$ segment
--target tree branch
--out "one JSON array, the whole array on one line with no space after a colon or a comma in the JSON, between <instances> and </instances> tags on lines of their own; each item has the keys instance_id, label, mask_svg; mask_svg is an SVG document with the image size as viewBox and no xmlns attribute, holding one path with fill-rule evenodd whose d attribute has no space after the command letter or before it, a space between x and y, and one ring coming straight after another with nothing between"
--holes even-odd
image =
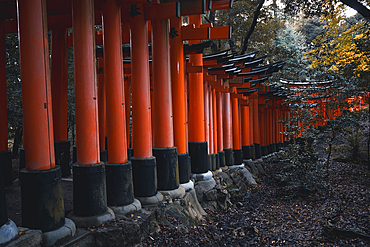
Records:
<instances>
[{"instance_id":1,"label":"tree branch","mask_svg":"<svg viewBox=\"0 0 370 247\"><path fill-rule=\"evenodd\" d=\"M370 21L370 10L364 5L356 0L341 0L342 3L346 5L355 10L367 20Z\"/></svg>"},{"instance_id":2,"label":"tree branch","mask_svg":"<svg viewBox=\"0 0 370 247\"><path fill-rule=\"evenodd\" d=\"M249 39L251 36L254 30L257 23L257 20L260 14L260 11L265 1L266 0L261 0L258 5L255 11L254 10L254 15L253 20L251 26L244 39L243 45L241 53L241 55L245 53L247 49L248 45Z\"/></svg>"}]
</instances>

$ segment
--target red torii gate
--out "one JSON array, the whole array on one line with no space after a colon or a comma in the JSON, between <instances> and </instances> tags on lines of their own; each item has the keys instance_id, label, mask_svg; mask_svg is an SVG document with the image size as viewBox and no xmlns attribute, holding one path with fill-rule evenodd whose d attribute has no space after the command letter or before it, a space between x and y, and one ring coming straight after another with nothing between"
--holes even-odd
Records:
<instances>
[{"instance_id":1,"label":"red torii gate","mask_svg":"<svg viewBox=\"0 0 370 247\"><path fill-rule=\"evenodd\" d=\"M104 221L111 219L114 214L107 207L107 200L105 196L105 169L100 161L97 93L95 83L94 24L98 24L94 20L103 18L105 66L104 81L106 94L107 130L109 154L106 172L114 175L131 169L131 165L127 158L127 140L126 133L123 78L122 70L120 5L128 6L124 10L129 12L122 16L129 19L131 30L132 83L133 117L133 143L136 154L131 159L133 166L135 196L150 197L157 189L155 160L152 155L149 79L147 20L152 20L153 36L168 37L166 21L160 21L169 17L159 16L162 6L179 6L175 3L149 4L143 1L95 1L71 1L45 2L37 0L29 1L19 0L17 6L19 15L17 21L2 21L4 33L14 30L14 24L18 25L21 53L24 120L24 132L26 156L26 169L21 171L22 189L22 225L50 232L60 228L65 222L60 180L61 174L60 167L55 167L54 148L54 139L65 143L65 70L53 70L53 79L61 78L61 83L54 83L52 88L49 78L46 35L46 23L53 31L53 68L59 61L64 67L66 55L66 28L73 26L74 30L73 37L75 72L77 147L77 164L74 164L74 205L73 216L81 226L92 224L86 218L105 215ZM202 13L205 5L205 1L194 1L186 7L193 15ZM108 204L110 195L114 193L112 205L120 208L119 202L122 192L115 190L110 191L107 183ZM15 14L13 5L5 3L0 16L5 19L10 19L10 14ZM44 188L36 190L35 179L48 180L51 176L53 179L45 185L51 190ZM157 39L167 42L153 46L153 55L157 50L161 56L161 47L168 50L168 43L168 39ZM124 199L129 201L133 200L132 187L125 188ZM163 140L166 144L158 144L160 148L174 145L170 139L165 139L166 133ZM228 1L218 1L218 8L230 7ZM47 204L55 204L45 212L39 202ZM160 123L158 128L171 132L171 127L165 128ZM142 174L152 175L150 180L143 179ZM169 72L168 63L167 68L155 70ZM120 181L115 181L113 187L121 185ZM163 86L168 88L169 76ZM135 181L135 170L140 172ZM61 119L52 123L52 117ZM54 136L53 126L59 133ZM201 6L201 12L193 6ZM208 6L212 6L212 1L208 1ZM50 190L58 192L50 195ZM139 10L145 10L146 16ZM167 110L163 114L170 116ZM51 98L55 101L53 108ZM170 109L169 105L164 109Z\"/></svg>"}]
</instances>

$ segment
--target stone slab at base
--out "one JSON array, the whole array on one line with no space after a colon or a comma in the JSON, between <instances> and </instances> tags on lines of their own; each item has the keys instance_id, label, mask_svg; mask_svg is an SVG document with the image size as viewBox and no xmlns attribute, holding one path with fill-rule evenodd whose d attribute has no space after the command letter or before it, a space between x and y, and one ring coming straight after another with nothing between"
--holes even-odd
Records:
<instances>
[{"instance_id":1,"label":"stone slab at base","mask_svg":"<svg viewBox=\"0 0 370 247\"><path fill-rule=\"evenodd\" d=\"M124 215L133 213L141 210L141 204L139 200L138 199L134 199L134 202L130 204L123 206L109 206L114 212L117 215Z\"/></svg>"},{"instance_id":2,"label":"stone slab at base","mask_svg":"<svg viewBox=\"0 0 370 247\"><path fill-rule=\"evenodd\" d=\"M137 197L137 198L141 203L141 205L150 206L154 206L163 201L164 198L162 194L158 192L157 193L157 194L153 196L149 197Z\"/></svg>"},{"instance_id":3,"label":"stone slab at base","mask_svg":"<svg viewBox=\"0 0 370 247\"><path fill-rule=\"evenodd\" d=\"M190 176L196 180L194 181L204 181L211 180L213 178L212 173L210 170L206 173L198 174L192 174L192 176Z\"/></svg>"},{"instance_id":4,"label":"stone slab at base","mask_svg":"<svg viewBox=\"0 0 370 247\"><path fill-rule=\"evenodd\" d=\"M208 191L214 188L216 184L216 182L213 178L210 180L202 181L198 181L195 185L203 191Z\"/></svg>"},{"instance_id":5,"label":"stone slab at base","mask_svg":"<svg viewBox=\"0 0 370 247\"><path fill-rule=\"evenodd\" d=\"M82 217L74 215L73 212L72 210L72 212L68 214L68 218L70 218L75 224L78 228L85 228L93 226L97 226L102 225L102 224L115 219L115 214L113 210L109 208L107 208L107 212L103 214L95 216Z\"/></svg>"},{"instance_id":6,"label":"stone slab at base","mask_svg":"<svg viewBox=\"0 0 370 247\"><path fill-rule=\"evenodd\" d=\"M231 166L227 166L229 167L227 168L232 170L236 169L237 166L235 165Z\"/></svg>"},{"instance_id":7,"label":"stone slab at base","mask_svg":"<svg viewBox=\"0 0 370 247\"><path fill-rule=\"evenodd\" d=\"M263 162L263 160L264 159L260 158L255 161L259 162Z\"/></svg>"},{"instance_id":8,"label":"stone slab at base","mask_svg":"<svg viewBox=\"0 0 370 247\"><path fill-rule=\"evenodd\" d=\"M41 230L35 230L23 227L18 227L19 236L15 238L11 241L4 245L4 246L9 247L40 247L42 243L42 234Z\"/></svg>"},{"instance_id":9,"label":"stone slab at base","mask_svg":"<svg viewBox=\"0 0 370 247\"><path fill-rule=\"evenodd\" d=\"M220 169L217 170L216 173L221 173L223 171L221 167Z\"/></svg>"},{"instance_id":10,"label":"stone slab at base","mask_svg":"<svg viewBox=\"0 0 370 247\"><path fill-rule=\"evenodd\" d=\"M245 164L243 163L239 165L235 165L236 168L244 168Z\"/></svg>"},{"instance_id":11,"label":"stone slab at base","mask_svg":"<svg viewBox=\"0 0 370 247\"><path fill-rule=\"evenodd\" d=\"M53 246L57 241L69 236L73 236L72 237L76 234L76 227L73 221L67 218L65 218L65 225L56 230L48 232L46 232L42 234L42 238L43 246Z\"/></svg>"},{"instance_id":12,"label":"stone slab at base","mask_svg":"<svg viewBox=\"0 0 370 247\"><path fill-rule=\"evenodd\" d=\"M3 244L13 239L14 237L18 235L18 229L14 222L12 220L8 220L5 224L0 227L0 244Z\"/></svg>"},{"instance_id":13,"label":"stone slab at base","mask_svg":"<svg viewBox=\"0 0 370 247\"><path fill-rule=\"evenodd\" d=\"M250 185L257 185L257 184L254 178L253 179L253 175L245 168L241 169L241 172L243 177L247 182Z\"/></svg>"},{"instance_id":14,"label":"stone slab at base","mask_svg":"<svg viewBox=\"0 0 370 247\"><path fill-rule=\"evenodd\" d=\"M160 191L160 192L163 196L168 197L170 197L172 199L179 199L184 197L185 195L185 188L181 185L180 184L179 188L175 189L176 190Z\"/></svg>"},{"instance_id":15,"label":"stone slab at base","mask_svg":"<svg viewBox=\"0 0 370 247\"><path fill-rule=\"evenodd\" d=\"M187 192L194 189L194 182L192 180L188 180L190 181L188 182L180 185L183 186L186 192Z\"/></svg>"}]
</instances>

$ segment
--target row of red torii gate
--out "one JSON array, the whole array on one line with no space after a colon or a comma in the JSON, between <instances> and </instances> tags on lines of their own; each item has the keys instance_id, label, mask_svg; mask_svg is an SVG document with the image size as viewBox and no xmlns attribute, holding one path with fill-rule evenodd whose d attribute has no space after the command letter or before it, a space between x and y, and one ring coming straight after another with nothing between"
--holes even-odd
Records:
<instances>
[{"instance_id":1,"label":"row of red torii gate","mask_svg":"<svg viewBox=\"0 0 370 247\"><path fill-rule=\"evenodd\" d=\"M278 150L287 142L283 137L284 125L277 120L289 118L289 110L282 102L286 96L282 88L260 84L272 74L282 68L282 62L261 66L266 56L257 57L257 52L244 55L234 55L228 50L203 56L203 49L210 46L209 39L228 39L231 35L230 27L214 27L210 24L201 24L201 15L208 10L228 9L233 5L231 0L194 0L150 2L139 0L58 0L1 0L0 5L0 157L1 171L6 184L11 184L11 157L8 149L6 85L5 33L18 32L22 86L25 168L20 171L22 199L22 226L41 230L45 233L56 231L66 224L61 183L61 176L70 176L70 145L67 130L68 46L73 46L75 99L76 138L75 161L73 165L73 211L69 216L80 227L91 225L91 217L108 220L126 210L129 205L158 203L162 198L161 190L171 194L181 194L183 189L192 187L191 174L197 179L207 179L207 174L226 166L241 165L243 160L256 159ZM9 225L5 200L4 186L0 186L0 226ZM48 30L51 30L51 58L49 57ZM188 16L188 25L183 25L182 16ZM95 31L95 25L102 25L103 31ZM131 44L129 49L123 49L121 44ZM73 26L73 32L68 35L67 30ZM96 45L103 45L103 50L96 49Z\"/></svg>"}]
</instances>

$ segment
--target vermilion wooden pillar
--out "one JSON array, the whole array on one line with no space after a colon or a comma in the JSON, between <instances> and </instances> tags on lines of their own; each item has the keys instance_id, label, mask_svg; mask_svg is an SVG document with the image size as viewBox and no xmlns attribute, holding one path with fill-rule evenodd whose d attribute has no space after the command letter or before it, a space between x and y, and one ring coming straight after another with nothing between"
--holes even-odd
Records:
<instances>
[{"instance_id":1,"label":"vermilion wooden pillar","mask_svg":"<svg viewBox=\"0 0 370 247\"><path fill-rule=\"evenodd\" d=\"M144 18L142 4L130 5L130 20L131 68L132 102L132 124L134 157L131 158L133 168L134 184L134 192L136 197L150 197L156 195L157 191L156 171L156 161L152 154L152 138L151 115L150 83L149 72L149 59L147 22Z\"/></svg>"},{"instance_id":2,"label":"vermilion wooden pillar","mask_svg":"<svg viewBox=\"0 0 370 247\"><path fill-rule=\"evenodd\" d=\"M210 155L210 117L209 98L208 83L206 82L203 83L204 101L204 122L205 136L205 140L207 143L207 159L208 165L210 170L212 170L212 159Z\"/></svg>"},{"instance_id":3,"label":"vermilion wooden pillar","mask_svg":"<svg viewBox=\"0 0 370 247\"><path fill-rule=\"evenodd\" d=\"M219 155L220 168L225 166L225 155L223 143L223 113L223 96L221 92L217 92L216 98L217 110L217 126L218 130L217 135L217 151Z\"/></svg>"},{"instance_id":4,"label":"vermilion wooden pillar","mask_svg":"<svg viewBox=\"0 0 370 247\"><path fill-rule=\"evenodd\" d=\"M18 26L19 35L22 90L23 122L24 134L26 141L24 146L26 158L26 169L20 170L22 211L22 226L34 229L39 229L46 232L55 230L63 226L65 222L64 213L64 207L61 183L61 171L59 166L55 167L54 146L54 139L52 117L52 110L50 81L49 60L46 18L46 10L45 1L39 0L29 0L31 1L17 0Z\"/></svg>"},{"instance_id":5,"label":"vermilion wooden pillar","mask_svg":"<svg viewBox=\"0 0 370 247\"><path fill-rule=\"evenodd\" d=\"M0 171L4 176L4 180L5 186L11 185L13 182L12 161L11 156L11 152L8 148L8 135L7 112L7 96L6 73L6 54L5 37L4 22L0 20Z\"/></svg>"},{"instance_id":6,"label":"vermilion wooden pillar","mask_svg":"<svg viewBox=\"0 0 370 247\"><path fill-rule=\"evenodd\" d=\"M76 129L77 163L81 165L90 165L100 163L99 152L98 119L95 71L94 29L94 25L93 4L92 0L85 0L81 1L73 0L73 27L74 69L75 87Z\"/></svg>"},{"instance_id":7,"label":"vermilion wooden pillar","mask_svg":"<svg viewBox=\"0 0 370 247\"><path fill-rule=\"evenodd\" d=\"M208 87L208 91L209 109L209 146L210 166L210 170L215 171L216 171L216 159L214 147L214 130L213 111L213 100L212 89L209 85Z\"/></svg>"},{"instance_id":8,"label":"vermilion wooden pillar","mask_svg":"<svg viewBox=\"0 0 370 247\"><path fill-rule=\"evenodd\" d=\"M77 163L73 165L73 211L69 217L91 217L99 215L107 215L107 220L114 218L114 213L110 214L107 211L107 205L105 175L105 168L100 161L99 136L96 76L96 64L94 40L95 40L94 15L94 5L93 0L73 0L72 7L73 40L74 60L75 99L76 127ZM87 226L80 222L81 226Z\"/></svg>"},{"instance_id":9,"label":"vermilion wooden pillar","mask_svg":"<svg viewBox=\"0 0 370 247\"><path fill-rule=\"evenodd\" d=\"M238 98L234 97L232 97L232 117L233 143L234 161L235 165L241 165L243 162L243 155L240 143L240 130L239 111L239 105Z\"/></svg>"},{"instance_id":10,"label":"vermilion wooden pillar","mask_svg":"<svg viewBox=\"0 0 370 247\"><path fill-rule=\"evenodd\" d=\"M277 151L276 147L277 141L277 122L276 124L277 118L277 110L276 101L274 100L273 116L272 122L273 128L272 127L273 135L273 141L272 139L273 143L272 143L273 145L273 152L276 152Z\"/></svg>"},{"instance_id":11,"label":"vermilion wooden pillar","mask_svg":"<svg viewBox=\"0 0 370 247\"><path fill-rule=\"evenodd\" d=\"M68 57L67 34L67 28L52 29L51 54L51 87L52 95L53 117L54 138L56 165L61 166L63 177L67 177L71 174L70 157L70 143L68 139L67 126L68 102Z\"/></svg>"},{"instance_id":12,"label":"vermilion wooden pillar","mask_svg":"<svg viewBox=\"0 0 370 247\"><path fill-rule=\"evenodd\" d=\"M22 11L22 16L18 16L20 49L21 75L22 83L22 98L24 126L24 136L27 141L24 146L26 153L26 166L27 170L43 170L55 167L54 148L54 141L52 121L52 108L50 90L50 77L48 53L48 45L44 38L46 37L43 15L46 14L42 9L42 0L34 1L19 1L18 11ZM45 145L34 145L34 143L42 143ZM31 10L26 9L30 6Z\"/></svg>"},{"instance_id":13,"label":"vermilion wooden pillar","mask_svg":"<svg viewBox=\"0 0 370 247\"><path fill-rule=\"evenodd\" d=\"M153 96L154 128L155 133L154 140L153 154L156 158L157 162L158 190L162 190L165 191L177 189L179 186L179 175L177 149L174 145L173 130L172 104L171 80L170 75L169 28L169 22L166 18L161 20L154 20L151 22L152 26L152 64L154 85L153 92Z\"/></svg>"},{"instance_id":14,"label":"vermilion wooden pillar","mask_svg":"<svg viewBox=\"0 0 370 247\"><path fill-rule=\"evenodd\" d=\"M125 102L125 106L126 126L126 132L128 151L128 159L130 160L131 158L133 149L131 147L131 141L130 134L131 128L130 130L131 123L130 125L131 117L131 76L129 75L124 75L124 82Z\"/></svg>"},{"instance_id":15,"label":"vermilion wooden pillar","mask_svg":"<svg viewBox=\"0 0 370 247\"><path fill-rule=\"evenodd\" d=\"M261 157L260 135L259 125L258 106L258 99L253 98L251 104L252 102L253 123L253 136L254 154L254 158L256 159L260 159Z\"/></svg>"},{"instance_id":16,"label":"vermilion wooden pillar","mask_svg":"<svg viewBox=\"0 0 370 247\"><path fill-rule=\"evenodd\" d=\"M218 118L217 107L216 90L214 89L212 89L212 98L213 122L213 141L215 157L216 161L215 166L216 164L216 169L217 171L220 167L220 160L218 152Z\"/></svg>"},{"instance_id":17,"label":"vermilion wooden pillar","mask_svg":"<svg viewBox=\"0 0 370 247\"><path fill-rule=\"evenodd\" d=\"M99 123L99 137L100 157L101 161L106 162L108 161L108 159L105 140L106 140L106 90L106 86L104 80L104 58L99 56L98 61L98 72L97 70L98 76L98 111L99 117L98 115Z\"/></svg>"},{"instance_id":18,"label":"vermilion wooden pillar","mask_svg":"<svg viewBox=\"0 0 370 247\"><path fill-rule=\"evenodd\" d=\"M133 203L134 197L132 179L131 163L127 157L126 117L125 113L124 84L122 56L121 23L121 9L117 4L115 0L108 0L102 4L103 12L103 38L104 60L104 82L106 89L106 110L108 153L108 162L106 165L107 201L108 206L113 206L113 210L117 213L121 211L118 207L127 205Z\"/></svg>"},{"instance_id":19,"label":"vermilion wooden pillar","mask_svg":"<svg viewBox=\"0 0 370 247\"><path fill-rule=\"evenodd\" d=\"M259 125L260 135L261 152L261 156L265 156L266 154L266 147L265 134L266 128L265 130L266 125L265 120L266 120L264 108L260 108L259 111L259 121L260 127Z\"/></svg>"},{"instance_id":20,"label":"vermilion wooden pillar","mask_svg":"<svg viewBox=\"0 0 370 247\"><path fill-rule=\"evenodd\" d=\"M248 160L252 158L252 152L251 154L252 149L251 145L252 145L250 134L250 110L249 106L245 105L242 105L242 119L241 123L242 133L242 145L243 155L243 159Z\"/></svg>"},{"instance_id":21,"label":"vermilion wooden pillar","mask_svg":"<svg viewBox=\"0 0 370 247\"><path fill-rule=\"evenodd\" d=\"M178 154L179 178L181 184L188 183L190 176L190 171L189 154L187 150L188 144L187 140L186 119L186 114L185 87L184 58L183 43L181 35L182 18L172 18L170 21L170 29L174 30L178 35L170 36L170 61L172 94L174 138L174 144L177 148Z\"/></svg>"},{"instance_id":22,"label":"vermilion wooden pillar","mask_svg":"<svg viewBox=\"0 0 370 247\"><path fill-rule=\"evenodd\" d=\"M191 173L196 174L206 173L209 169L207 158L207 143L205 139L204 114L204 103L203 80L203 73L190 73L189 76L189 154L191 158ZM196 66L203 66L203 61L202 54L189 54L189 62ZM195 27L199 28L201 23L201 19L200 15L189 15L189 24L195 24ZM194 44L200 41L189 41L190 44Z\"/></svg>"},{"instance_id":23,"label":"vermilion wooden pillar","mask_svg":"<svg viewBox=\"0 0 370 247\"><path fill-rule=\"evenodd\" d=\"M234 164L234 159L232 145L232 115L231 104L230 93L223 93L223 141L225 156L226 166L233 166Z\"/></svg>"},{"instance_id":24,"label":"vermilion wooden pillar","mask_svg":"<svg viewBox=\"0 0 370 247\"><path fill-rule=\"evenodd\" d=\"M268 148L268 154L271 154L272 152L272 112L271 105L269 102L269 106L267 110L267 126Z\"/></svg>"}]
</instances>

